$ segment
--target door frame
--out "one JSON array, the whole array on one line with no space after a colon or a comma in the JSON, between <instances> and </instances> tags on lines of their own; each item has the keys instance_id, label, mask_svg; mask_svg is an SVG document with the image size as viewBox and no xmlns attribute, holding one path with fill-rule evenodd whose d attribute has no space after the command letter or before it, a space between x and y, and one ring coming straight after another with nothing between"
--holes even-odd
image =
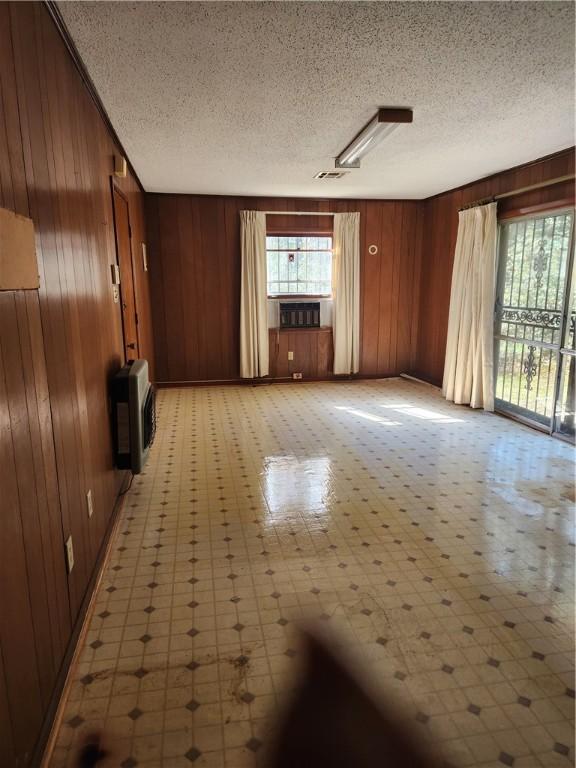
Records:
<instances>
[{"instance_id":1,"label":"door frame","mask_svg":"<svg viewBox=\"0 0 576 768\"><path fill-rule=\"evenodd\" d=\"M119 186L112 175L110 179L111 200L113 217L116 260L116 264L120 271L120 256L118 246L118 237L116 215L116 210L114 202L114 194L118 194L122 198L126 205L128 221L128 233L130 265L130 271L132 279L132 286L134 313L134 323L136 335L137 351L137 355L140 356L140 338L138 316L138 307L136 291L136 283L134 267L134 257L132 243L132 232L130 208L128 197ZM123 341L124 361L126 364L128 358L126 353L127 343L124 319L124 312L122 304L122 279L119 286L120 313L121 317Z\"/></svg>"}]
</instances>

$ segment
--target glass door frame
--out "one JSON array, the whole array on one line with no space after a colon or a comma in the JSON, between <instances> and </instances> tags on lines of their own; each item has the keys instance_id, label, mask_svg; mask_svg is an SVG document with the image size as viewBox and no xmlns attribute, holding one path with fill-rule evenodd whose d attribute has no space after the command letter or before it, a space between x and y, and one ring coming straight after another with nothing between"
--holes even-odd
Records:
<instances>
[{"instance_id":1,"label":"glass door frame","mask_svg":"<svg viewBox=\"0 0 576 768\"><path fill-rule=\"evenodd\" d=\"M558 358L557 371L554 394L554 410L551 422L551 434L556 437L574 445L574 438L561 432L557 427L558 419L558 408L560 401L560 393L564 359L576 358L576 350L564 346L568 338L568 326L571 321L570 315L576 308L571 306L572 299L576 303L576 296L573 297L573 281L576 277L575 266L575 242L574 244L576 212L574 208L564 209L574 211L568 251L568 264L562 314L562 333L560 339L560 347L558 351Z\"/></svg>"},{"instance_id":2,"label":"glass door frame","mask_svg":"<svg viewBox=\"0 0 576 768\"><path fill-rule=\"evenodd\" d=\"M502 341L510 341L518 343L531 344L551 352L554 357L556 364L553 393L553 405L549 426L518 411L498 409L495 401L495 412L539 430L567 442L574 443L572 438L557 431L557 415L561 381L563 356L576 356L576 350L570 350L563 346L566 340L566 330L569 319L572 279L575 267L574 263L576 215L576 207L563 205L562 207L546 209L498 220L497 259L494 318L494 390L496 391L498 372L499 346ZM566 277L560 313L560 341L559 345L535 340L505 337L499 331L498 304L500 288L506 270L506 259L501 258L502 228L509 224L550 216L565 214L570 212L572 216L568 247Z\"/></svg>"}]
</instances>

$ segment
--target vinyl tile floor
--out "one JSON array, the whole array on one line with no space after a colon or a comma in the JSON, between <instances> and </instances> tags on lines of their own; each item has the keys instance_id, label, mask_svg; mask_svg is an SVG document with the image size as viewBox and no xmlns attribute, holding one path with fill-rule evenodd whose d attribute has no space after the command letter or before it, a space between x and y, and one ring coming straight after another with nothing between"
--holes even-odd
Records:
<instances>
[{"instance_id":1,"label":"vinyl tile floor","mask_svg":"<svg viewBox=\"0 0 576 768\"><path fill-rule=\"evenodd\" d=\"M385 699L396 701L418 737L436 743L451 766L565 768L574 761L574 450L571 446L496 415L447 404L436 389L399 379L366 382L210 387L160 390L158 400L158 433L147 465L127 495L69 694L51 766L74 766L77 749L89 732L102 731L110 756L101 766L240 767L266 764L266 749L287 695L295 687L300 661L298 619L315 619L353 659Z\"/></svg>"}]
</instances>

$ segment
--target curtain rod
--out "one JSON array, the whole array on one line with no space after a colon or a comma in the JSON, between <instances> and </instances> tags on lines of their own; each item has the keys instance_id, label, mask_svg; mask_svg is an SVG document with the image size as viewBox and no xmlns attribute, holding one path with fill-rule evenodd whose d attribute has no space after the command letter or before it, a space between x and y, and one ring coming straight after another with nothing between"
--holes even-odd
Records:
<instances>
[{"instance_id":1,"label":"curtain rod","mask_svg":"<svg viewBox=\"0 0 576 768\"><path fill-rule=\"evenodd\" d=\"M315 216L334 216L334 212L316 212L294 211L263 211L261 212L267 215L278 215Z\"/></svg>"},{"instance_id":2,"label":"curtain rod","mask_svg":"<svg viewBox=\"0 0 576 768\"><path fill-rule=\"evenodd\" d=\"M531 185L495 195L472 202L461 207L459 211L465 210L502 199L560 183L567 181L574 180L576 177L575 173L559 177Z\"/></svg>"}]
</instances>

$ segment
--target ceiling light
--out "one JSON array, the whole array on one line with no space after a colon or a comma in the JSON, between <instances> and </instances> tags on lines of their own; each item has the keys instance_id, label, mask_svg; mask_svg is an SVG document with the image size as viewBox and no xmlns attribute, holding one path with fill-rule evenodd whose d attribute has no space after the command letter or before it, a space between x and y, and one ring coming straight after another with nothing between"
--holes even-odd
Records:
<instances>
[{"instance_id":1,"label":"ceiling light","mask_svg":"<svg viewBox=\"0 0 576 768\"><path fill-rule=\"evenodd\" d=\"M335 168L359 168L361 158L371 150L402 123L411 123L413 119L413 113L411 109L401 108L380 108L375 116L366 125L335 160Z\"/></svg>"}]
</instances>

